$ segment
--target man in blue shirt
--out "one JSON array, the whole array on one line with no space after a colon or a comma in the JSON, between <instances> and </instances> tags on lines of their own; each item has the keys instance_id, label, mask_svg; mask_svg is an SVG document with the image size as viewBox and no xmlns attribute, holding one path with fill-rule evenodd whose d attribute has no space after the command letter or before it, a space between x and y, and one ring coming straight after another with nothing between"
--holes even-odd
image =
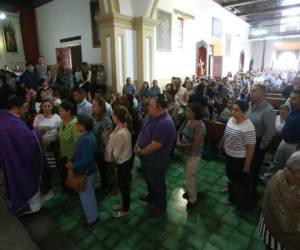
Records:
<instances>
[{"instance_id":1,"label":"man in blue shirt","mask_svg":"<svg viewBox=\"0 0 300 250\"><path fill-rule=\"evenodd\" d=\"M267 170L263 177L263 181L267 181L274 173L280 169L284 168L289 157L296 151L297 147L300 143L300 132L299 128L300 122L300 89L297 89L292 92L290 96L290 101L289 99L291 109L289 114L286 119L285 124L282 130L282 135L283 139L278 147L274 156L272 164Z\"/></svg>"},{"instance_id":2,"label":"man in blue shirt","mask_svg":"<svg viewBox=\"0 0 300 250\"><path fill-rule=\"evenodd\" d=\"M130 94L134 96L136 91L135 85L132 82L132 80L129 76L126 80L126 83L123 88L123 94Z\"/></svg>"},{"instance_id":3,"label":"man in blue shirt","mask_svg":"<svg viewBox=\"0 0 300 250\"><path fill-rule=\"evenodd\" d=\"M86 93L84 89L80 88L73 90L73 98L76 104L77 108L77 114L81 114L91 116L92 110L92 105L91 103L87 101L86 97Z\"/></svg>"}]
</instances>

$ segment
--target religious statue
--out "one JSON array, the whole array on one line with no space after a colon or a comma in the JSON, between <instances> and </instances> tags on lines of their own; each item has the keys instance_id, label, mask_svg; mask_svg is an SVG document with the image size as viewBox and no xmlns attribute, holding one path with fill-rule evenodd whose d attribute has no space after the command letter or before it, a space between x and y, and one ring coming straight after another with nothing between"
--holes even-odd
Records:
<instances>
[{"instance_id":1,"label":"religious statue","mask_svg":"<svg viewBox=\"0 0 300 250\"><path fill-rule=\"evenodd\" d=\"M10 24L8 24L4 26L4 32L5 40L7 51L8 52L17 52L17 47L15 35L15 31L13 29Z\"/></svg>"},{"instance_id":2,"label":"religious statue","mask_svg":"<svg viewBox=\"0 0 300 250\"><path fill-rule=\"evenodd\" d=\"M204 62L200 56L199 59L197 66L198 70L197 69L198 76L202 76L205 75L205 66Z\"/></svg>"}]
</instances>

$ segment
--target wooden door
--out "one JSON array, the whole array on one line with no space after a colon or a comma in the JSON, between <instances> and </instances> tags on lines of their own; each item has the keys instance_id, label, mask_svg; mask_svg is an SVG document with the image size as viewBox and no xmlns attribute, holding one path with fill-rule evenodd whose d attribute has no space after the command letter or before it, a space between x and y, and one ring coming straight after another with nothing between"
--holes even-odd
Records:
<instances>
[{"instance_id":1,"label":"wooden door","mask_svg":"<svg viewBox=\"0 0 300 250\"><path fill-rule=\"evenodd\" d=\"M213 56L213 78L219 77L222 78L222 58L223 60L222 56Z\"/></svg>"},{"instance_id":2,"label":"wooden door","mask_svg":"<svg viewBox=\"0 0 300 250\"><path fill-rule=\"evenodd\" d=\"M71 58L73 67L79 66L80 68L82 61L82 52L81 45L78 45L70 47L71 51Z\"/></svg>"}]
</instances>

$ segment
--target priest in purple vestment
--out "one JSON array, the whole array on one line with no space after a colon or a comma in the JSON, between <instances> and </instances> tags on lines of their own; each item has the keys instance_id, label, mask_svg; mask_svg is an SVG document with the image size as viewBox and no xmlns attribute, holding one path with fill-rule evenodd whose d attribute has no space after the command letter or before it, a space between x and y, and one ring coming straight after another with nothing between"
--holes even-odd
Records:
<instances>
[{"instance_id":1,"label":"priest in purple vestment","mask_svg":"<svg viewBox=\"0 0 300 250\"><path fill-rule=\"evenodd\" d=\"M11 96L8 101L8 110L0 110L0 165L4 173L5 190L7 198L11 203L12 209L18 216L27 213L31 213L39 211L43 203L52 197L50 169L45 158L43 150L41 146L41 134L28 128L21 118L24 114L25 108L24 101L21 97L15 96Z\"/></svg>"}]
</instances>

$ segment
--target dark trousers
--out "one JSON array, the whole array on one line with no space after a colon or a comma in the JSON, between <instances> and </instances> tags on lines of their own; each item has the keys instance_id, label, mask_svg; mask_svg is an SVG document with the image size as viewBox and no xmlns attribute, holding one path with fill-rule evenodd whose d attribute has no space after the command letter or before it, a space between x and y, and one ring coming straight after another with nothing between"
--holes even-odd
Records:
<instances>
[{"instance_id":1,"label":"dark trousers","mask_svg":"<svg viewBox=\"0 0 300 250\"><path fill-rule=\"evenodd\" d=\"M230 182L236 183L236 182L240 181L241 176L243 172L244 162L245 162L245 158L236 158L226 155L226 165L225 163L226 169L226 173L228 178Z\"/></svg>"},{"instance_id":2,"label":"dark trousers","mask_svg":"<svg viewBox=\"0 0 300 250\"><path fill-rule=\"evenodd\" d=\"M143 160L141 161L142 165L142 169L145 177L147 186L148 188L149 196L149 200L154 202L157 210L163 212L166 210L167 204L166 186L165 181L165 175L167 170L169 159L163 159L161 160L149 161Z\"/></svg>"},{"instance_id":3,"label":"dark trousers","mask_svg":"<svg viewBox=\"0 0 300 250\"><path fill-rule=\"evenodd\" d=\"M256 138L256 145L253 157L251 164L251 168L250 168L252 180L252 184L253 192L255 193L257 188L259 176L261 168L262 163L263 163L267 148L263 149L262 150L259 146L261 141L261 138Z\"/></svg>"},{"instance_id":4,"label":"dark trousers","mask_svg":"<svg viewBox=\"0 0 300 250\"><path fill-rule=\"evenodd\" d=\"M130 160L129 160L125 162L119 165L120 164L117 165L118 171L118 178L119 188L121 193L122 199L122 206L124 211L129 211L130 207L130 187L129 183L131 179L131 169Z\"/></svg>"},{"instance_id":5,"label":"dark trousers","mask_svg":"<svg viewBox=\"0 0 300 250\"><path fill-rule=\"evenodd\" d=\"M67 176L67 170L65 166L66 166L67 161L67 157L61 157L59 158L58 159L58 165L60 172L60 180L62 189L65 190L66 188L65 183Z\"/></svg>"},{"instance_id":6,"label":"dark trousers","mask_svg":"<svg viewBox=\"0 0 300 250\"><path fill-rule=\"evenodd\" d=\"M101 188L104 189L110 188L109 185L109 174L108 167L109 167L106 161L105 161L103 153L100 153L96 155L96 159L100 176L101 182Z\"/></svg>"}]
</instances>

